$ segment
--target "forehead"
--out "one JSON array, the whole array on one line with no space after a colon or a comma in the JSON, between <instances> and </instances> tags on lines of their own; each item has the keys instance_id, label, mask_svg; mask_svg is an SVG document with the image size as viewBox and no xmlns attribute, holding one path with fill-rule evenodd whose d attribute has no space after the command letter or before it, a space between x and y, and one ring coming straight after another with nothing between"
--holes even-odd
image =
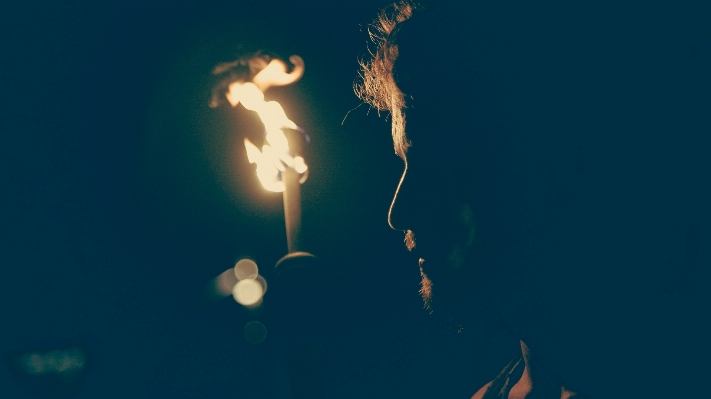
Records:
<instances>
[{"instance_id":1,"label":"forehead","mask_svg":"<svg viewBox=\"0 0 711 399\"><path fill-rule=\"evenodd\" d=\"M463 78L450 78L448 82L424 74L414 75L407 85L407 92L404 92L405 106L402 110L404 118L404 128L393 125L393 139L396 145L406 149L409 144L420 146L426 145L433 150L438 150L442 145L455 144L460 147L466 143L475 139L475 134L481 130L481 126L486 116L479 95L481 91L477 89L471 79Z\"/></svg>"},{"instance_id":2,"label":"forehead","mask_svg":"<svg viewBox=\"0 0 711 399\"><path fill-rule=\"evenodd\" d=\"M450 143L456 143L454 150L461 149L466 141L473 139L472 134L476 129L478 113L482 111L481 91L476 87L478 79L472 71L474 53L470 51L471 29L468 24L455 23L458 17L447 12L445 7L438 6L429 8L404 22L397 36L398 55L393 72L397 86L403 94L405 105L402 111L404 115L404 129L394 125L392 133L395 147L409 150L409 144L420 147L427 146L432 154Z\"/></svg>"}]
</instances>

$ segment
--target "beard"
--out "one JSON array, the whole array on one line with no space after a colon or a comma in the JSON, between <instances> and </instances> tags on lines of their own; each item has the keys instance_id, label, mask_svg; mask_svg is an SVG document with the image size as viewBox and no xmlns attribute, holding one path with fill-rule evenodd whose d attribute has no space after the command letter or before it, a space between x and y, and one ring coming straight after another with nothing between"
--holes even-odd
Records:
<instances>
[{"instance_id":1,"label":"beard","mask_svg":"<svg viewBox=\"0 0 711 399\"><path fill-rule=\"evenodd\" d=\"M408 250L419 257L420 282L419 293L422 299L424 308L441 324L448 329L458 333L462 331L465 325L479 324L486 309L482 306L481 289L475 270L481 260L480 242L477 238L473 210L466 202L461 204L452 204L445 213L436 217L425 218L420 226L421 230L416 234L411 230L405 230L405 244ZM483 302L488 302L488 297Z\"/></svg>"},{"instance_id":2,"label":"beard","mask_svg":"<svg viewBox=\"0 0 711 399\"><path fill-rule=\"evenodd\" d=\"M422 297L425 309L432 313L432 282L423 270L422 265L424 263L424 259L420 258L419 261L419 267L421 279L419 293Z\"/></svg>"},{"instance_id":3,"label":"beard","mask_svg":"<svg viewBox=\"0 0 711 399\"><path fill-rule=\"evenodd\" d=\"M461 333L468 322L475 312L475 302L468 296L469 292L462 286L461 282L457 284L441 276L433 280L425 271L423 267L424 259L419 259L420 283L419 293L423 301L423 307L444 327L456 333Z\"/></svg>"}]
</instances>

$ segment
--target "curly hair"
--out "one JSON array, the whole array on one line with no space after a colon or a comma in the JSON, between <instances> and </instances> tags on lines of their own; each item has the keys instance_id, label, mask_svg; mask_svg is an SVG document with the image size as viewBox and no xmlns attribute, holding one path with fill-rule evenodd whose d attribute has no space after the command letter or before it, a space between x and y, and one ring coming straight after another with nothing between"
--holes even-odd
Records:
<instances>
[{"instance_id":1,"label":"curly hair","mask_svg":"<svg viewBox=\"0 0 711 399\"><path fill-rule=\"evenodd\" d=\"M403 23L412 17L414 11L423 8L419 3L408 0L401 0L381 10L378 16L370 25L368 31L371 40L377 46L375 51L369 51L371 60L360 60L359 76L354 85L354 89L359 98L379 111L389 110L392 120L392 133L396 155L404 159L406 151L410 144L405 134L405 116L403 110L405 106L404 95L396 83L394 72L394 66L398 56L398 48L397 35Z\"/></svg>"}]
</instances>

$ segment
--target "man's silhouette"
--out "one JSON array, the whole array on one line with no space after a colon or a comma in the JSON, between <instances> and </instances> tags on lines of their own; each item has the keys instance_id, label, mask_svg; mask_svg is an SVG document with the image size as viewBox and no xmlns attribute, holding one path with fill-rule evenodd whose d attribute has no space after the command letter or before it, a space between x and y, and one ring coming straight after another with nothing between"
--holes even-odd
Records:
<instances>
[{"instance_id":1,"label":"man's silhouette","mask_svg":"<svg viewBox=\"0 0 711 399\"><path fill-rule=\"evenodd\" d=\"M356 90L361 98L375 108L389 112L395 151L405 166L388 215L389 226L404 233L406 247L419 257L422 297L429 312L457 331L476 325L472 320L489 319L501 324L520 342L521 354L509 362L493 380L474 394L473 398L585 398L567 385L561 359L596 357L595 327L611 335L609 326L593 326L610 314L634 314L638 309L620 299L626 295L610 288L640 283L638 267L625 262L634 259L644 266L643 256L656 257L642 237L650 231L640 227L649 220L644 209L662 197L649 198L648 172L631 163L648 160L643 148L657 139L664 113L671 115L679 110L644 92L646 79L640 77L662 69L657 63L650 71L632 69L664 59L663 53L624 47L637 44L634 34L619 43L614 33L624 33L625 24L620 24L606 36L576 28L575 12L561 13L561 21L548 13L559 9L532 7L530 16L520 9L516 16L483 7L434 4L427 7L403 0L383 10L370 28L376 47L363 63ZM691 126L686 132L693 138L699 126ZM623 330L635 322L627 321L616 328ZM620 367L613 360L601 367ZM667 162L656 158L652 168ZM554 355L572 348L577 352ZM637 295L632 287L626 294Z\"/></svg>"}]
</instances>

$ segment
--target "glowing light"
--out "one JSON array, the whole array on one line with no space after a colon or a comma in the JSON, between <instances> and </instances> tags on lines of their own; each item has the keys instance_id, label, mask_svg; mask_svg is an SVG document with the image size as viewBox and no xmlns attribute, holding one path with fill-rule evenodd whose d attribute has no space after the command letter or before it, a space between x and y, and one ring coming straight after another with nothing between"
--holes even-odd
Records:
<instances>
[{"instance_id":1,"label":"glowing light","mask_svg":"<svg viewBox=\"0 0 711 399\"><path fill-rule=\"evenodd\" d=\"M233 289L233 296L236 301L243 306L252 307L259 305L261 302L264 292L261 284L253 279L245 279L237 282Z\"/></svg>"},{"instance_id":2,"label":"glowing light","mask_svg":"<svg viewBox=\"0 0 711 399\"><path fill-rule=\"evenodd\" d=\"M252 260L247 258L243 258L236 263L234 267L234 275L237 279L239 281L247 279L255 280L258 276L258 267L256 263Z\"/></svg>"},{"instance_id":3,"label":"glowing light","mask_svg":"<svg viewBox=\"0 0 711 399\"><path fill-rule=\"evenodd\" d=\"M267 283L265 279L260 275L258 275L255 279L262 287L263 293L266 294L267 290Z\"/></svg>"},{"instance_id":4,"label":"glowing light","mask_svg":"<svg viewBox=\"0 0 711 399\"><path fill-rule=\"evenodd\" d=\"M260 158L262 157L262 153L252 142L247 139L244 140L246 151L247 151L248 161L251 163L257 163L258 165L262 162Z\"/></svg>"},{"instance_id":5,"label":"glowing light","mask_svg":"<svg viewBox=\"0 0 711 399\"><path fill-rule=\"evenodd\" d=\"M296 156L294 159L294 164L293 168L297 173L302 174L306 172L308 168L306 164L305 165L305 160L300 156Z\"/></svg>"},{"instance_id":6,"label":"glowing light","mask_svg":"<svg viewBox=\"0 0 711 399\"><path fill-rule=\"evenodd\" d=\"M285 112L279 103L274 101L260 103L254 111L256 111L267 130L281 129L282 128L296 129L299 127L286 116ZM286 142L285 137L283 142Z\"/></svg>"},{"instance_id":7,"label":"glowing light","mask_svg":"<svg viewBox=\"0 0 711 399\"><path fill-rule=\"evenodd\" d=\"M266 140L274 150L278 153L287 152L289 151L289 147L287 138L279 128L266 128Z\"/></svg>"},{"instance_id":8,"label":"glowing light","mask_svg":"<svg viewBox=\"0 0 711 399\"><path fill-rule=\"evenodd\" d=\"M288 85L295 82L300 79L304 72L304 62L302 58L297 55L293 55L288 59L294 66L292 73L287 73L287 67L285 63L278 59L273 59L258 73L253 77L253 81L262 91L272 86L281 86Z\"/></svg>"},{"instance_id":9,"label":"glowing light","mask_svg":"<svg viewBox=\"0 0 711 399\"><path fill-rule=\"evenodd\" d=\"M212 289L217 296L223 298L226 296L231 295L234 286L238 281L232 269L228 269L223 272L211 283Z\"/></svg>"},{"instance_id":10,"label":"glowing light","mask_svg":"<svg viewBox=\"0 0 711 399\"><path fill-rule=\"evenodd\" d=\"M265 325L258 321L249 321L245 326L243 331L245 339L252 344L258 344L262 342L266 339L267 331Z\"/></svg>"},{"instance_id":11,"label":"glowing light","mask_svg":"<svg viewBox=\"0 0 711 399\"><path fill-rule=\"evenodd\" d=\"M236 106L241 102L246 109L256 111L264 101L264 94L256 85L250 82L235 82L230 85L227 97L232 106Z\"/></svg>"},{"instance_id":12,"label":"glowing light","mask_svg":"<svg viewBox=\"0 0 711 399\"><path fill-rule=\"evenodd\" d=\"M262 153L266 163L271 163L273 167L280 171L286 170L284 166L279 158L277 151L268 145L264 145L262 149Z\"/></svg>"},{"instance_id":13,"label":"glowing light","mask_svg":"<svg viewBox=\"0 0 711 399\"><path fill-rule=\"evenodd\" d=\"M227 95L228 100L234 107L240 103L247 109L257 113L265 128L268 145L264 145L261 150L248 139L244 141L249 162L257 164L257 175L261 183L267 190L275 192L284 192L285 186L281 181L280 174L288 167L293 168L302 176L308 168L303 158L291 156L288 140L282 129L286 128L295 130L299 129L297 125L287 117L281 105L275 101L264 102L264 95L257 85L251 82L235 82L230 85ZM258 74L255 79L273 64L271 63ZM272 81L273 76L263 82ZM286 65L280 73L285 73ZM276 73L267 71L267 74Z\"/></svg>"}]
</instances>

